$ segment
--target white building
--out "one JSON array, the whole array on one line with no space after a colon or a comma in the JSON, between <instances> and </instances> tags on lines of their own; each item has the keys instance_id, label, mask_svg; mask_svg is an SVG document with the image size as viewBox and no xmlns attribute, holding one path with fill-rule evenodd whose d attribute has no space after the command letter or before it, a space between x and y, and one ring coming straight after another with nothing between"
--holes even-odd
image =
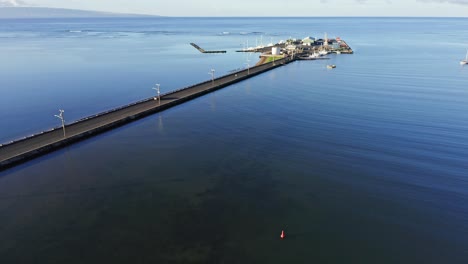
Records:
<instances>
[{"instance_id":1,"label":"white building","mask_svg":"<svg viewBox=\"0 0 468 264\"><path fill-rule=\"evenodd\" d=\"M280 55L280 49L281 51L280 47L272 47L272 55Z\"/></svg>"},{"instance_id":2,"label":"white building","mask_svg":"<svg viewBox=\"0 0 468 264\"><path fill-rule=\"evenodd\" d=\"M309 37L307 37L303 39L302 42L303 45L310 46L315 43L315 38Z\"/></svg>"}]
</instances>

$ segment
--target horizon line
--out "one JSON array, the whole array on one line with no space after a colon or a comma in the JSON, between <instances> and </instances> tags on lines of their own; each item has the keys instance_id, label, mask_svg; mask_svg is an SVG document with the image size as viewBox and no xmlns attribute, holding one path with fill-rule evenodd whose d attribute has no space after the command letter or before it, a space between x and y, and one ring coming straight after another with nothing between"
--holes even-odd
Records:
<instances>
[{"instance_id":1,"label":"horizon line","mask_svg":"<svg viewBox=\"0 0 468 264\"><path fill-rule=\"evenodd\" d=\"M401 16L395 15L374 16L350 15L341 15L337 16L329 15L305 16L261 16L263 15L255 16L244 16L240 15L226 16L194 16L162 15L156 14L134 13L115 12L111 11L106 11L83 9L78 9L54 7L27 6L17 6L15 7L0 7L0 9L6 8L4 9L12 8L16 9L27 8L34 8L55 9L68 10L90 12L100 13L107 14L113 14L115 17L102 17L105 18L118 18L119 15L124 15L128 18L468 18L468 16L409 16L405 15Z\"/></svg>"}]
</instances>

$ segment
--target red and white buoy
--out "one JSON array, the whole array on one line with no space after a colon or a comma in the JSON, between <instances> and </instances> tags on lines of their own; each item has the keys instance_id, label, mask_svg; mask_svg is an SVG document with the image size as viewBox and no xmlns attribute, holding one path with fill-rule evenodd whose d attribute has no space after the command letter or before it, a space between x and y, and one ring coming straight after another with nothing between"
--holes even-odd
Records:
<instances>
[{"instance_id":1,"label":"red and white buoy","mask_svg":"<svg viewBox=\"0 0 468 264\"><path fill-rule=\"evenodd\" d=\"M284 239L285 237L285 233L283 229L280 236L281 239Z\"/></svg>"}]
</instances>

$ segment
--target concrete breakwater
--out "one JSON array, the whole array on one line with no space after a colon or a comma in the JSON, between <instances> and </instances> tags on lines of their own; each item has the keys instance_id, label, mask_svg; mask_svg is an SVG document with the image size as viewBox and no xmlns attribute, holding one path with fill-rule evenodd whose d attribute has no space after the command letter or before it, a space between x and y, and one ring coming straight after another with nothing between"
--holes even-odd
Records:
<instances>
[{"instance_id":1,"label":"concrete breakwater","mask_svg":"<svg viewBox=\"0 0 468 264\"><path fill-rule=\"evenodd\" d=\"M191 45L202 53L227 53L227 51L207 51L202 48L196 44L194 43L190 43L190 45Z\"/></svg>"},{"instance_id":2,"label":"concrete breakwater","mask_svg":"<svg viewBox=\"0 0 468 264\"><path fill-rule=\"evenodd\" d=\"M66 132L65 138L61 127L56 128L33 135L25 138L0 145L0 171L1 171L37 157L74 143L147 116L153 114L227 86L255 76L262 73L289 63L296 60L290 56L285 58L272 62L242 70L211 80L187 87L161 95L157 101L154 97L133 103L79 120L65 126Z\"/></svg>"}]
</instances>

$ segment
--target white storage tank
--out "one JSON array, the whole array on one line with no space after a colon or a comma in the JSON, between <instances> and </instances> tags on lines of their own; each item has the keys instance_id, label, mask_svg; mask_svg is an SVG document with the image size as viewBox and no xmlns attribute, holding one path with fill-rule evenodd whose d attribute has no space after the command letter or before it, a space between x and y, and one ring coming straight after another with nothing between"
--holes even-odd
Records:
<instances>
[{"instance_id":1,"label":"white storage tank","mask_svg":"<svg viewBox=\"0 0 468 264\"><path fill-rule=\"evenodd\" d=\"M280 47L272 47L272 55L280 55Z\"/></svg>"}]
</instances>

